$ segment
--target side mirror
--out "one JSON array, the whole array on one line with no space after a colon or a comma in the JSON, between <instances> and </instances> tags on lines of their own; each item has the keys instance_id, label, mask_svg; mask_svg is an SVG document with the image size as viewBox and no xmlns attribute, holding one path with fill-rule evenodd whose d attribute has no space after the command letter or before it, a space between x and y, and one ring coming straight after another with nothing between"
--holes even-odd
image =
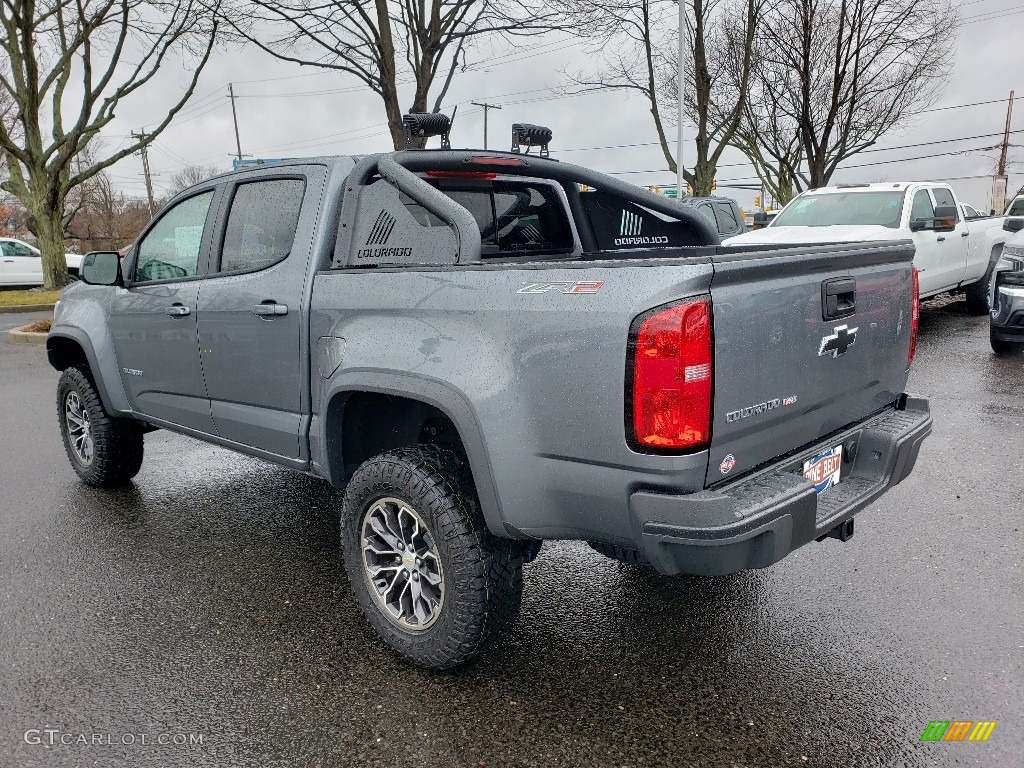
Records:
<instances>
[{"instance_id":1,"label":"side mirror","mask_svg":"<svg viewBox=\"0 0 1024 768\"><path fill-rule=\"evenodd\" d=\"M79 277L85 284L111 286L123 284L121 269L121 262L119 254L114 251L97 251L88 253L83 257L79 272Z\"/></svg>"},{"instance_id":2,"label":"side mirror","mask_svg":"<svg viewBox=\"0 0 1024 768\"><path fill-rule=\"evenodd\" d=\"M956 206L942 205L935 207L933 215L934 219L934 229L937 231L949 231L955 229L958 219L958 214Z\"/></svg>"},{"instance_id":3,"label":"side mirror","mask_svg":"<svg viewBox=\"0 0 1024 768\"><path fill-rule=\"evenodd\" d=\"M922 219L914 219L909 222L909 229L913 232L921 231L929 227L931 219Z\"/></svg>"},{"instance_id":4,"label":"side mirror","mask_svg":"<svg viewBox=\"0 0 1024 768\"><path fill-rule=\"evenodd\" d=\"M753 221L759 224L764 225L768 223L768 217L765 211L757 210L753 215Z\"/></svg>"},{"instance_id":5,"label":"side mirror","mask_svg":"<svg viewBox=\"0 0 1024 768\"><path fill-rule=\"evenodd\" d=\"M1006 218L1002 227L1004 231L1016 233L1024 229L1024 218Z\"/></svg>"}]
</instances>

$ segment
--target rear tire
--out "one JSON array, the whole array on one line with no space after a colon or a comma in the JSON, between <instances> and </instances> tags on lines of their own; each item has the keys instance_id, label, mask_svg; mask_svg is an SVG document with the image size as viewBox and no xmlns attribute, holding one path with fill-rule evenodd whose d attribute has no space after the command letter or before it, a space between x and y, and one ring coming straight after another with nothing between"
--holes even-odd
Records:
<instances>
[{"instance_id":1,"label":"rear tire","mask_svg":"<svg viewBox=\"0 0 1024 768\"><path fill-rule=\"evenodd\" d=\"M488 532L467 465L454 452L435 446L417 446L391 450L366 461L354 474L344 493L341 526L341 540L346 572L361 611L385 643L409 661L426 669L441 670L453 668L501 641L510 631L520 610L522 591L522 559L519 547Z\"/></svg>"},{"instance_id":2,"label":"rear tire","mask_svg":"<svg viewBox=\"0 0 1024 768\"><path fill-rule=\"evenodd\" d=\"M996 264L999 260L1000 252L995 252L991 256L989 265L984 275L980 280L966 288L965 293L968 313L974 315L983 315L989 312L988 290Z\"/></svg>"},{"instance_id":3,"label":"rear tire","mask_svg":"<svg viewBox=\"0 0 1024 768\"><path fill-rule=\"evenodd\" d=\"M1012 342L1001 340L997 338L994 329L990 328L990 342L993 352L998 355L1008 355L1021 353L1024 349L1024 343L1018 342Z\"/></svg>"},{"instance_id":4,"label":"rear tire","mask_svg":"<svg viewBox=\"0 0 1024 768\"><path fill-rule=\"evenodd\" d=\"M95 385L85 368L71 367L63 371L58 384L57 393L58 419L66 453L75 471L86 484L95 487L112 487L126 484L139 472L144 456L143 433L140 425L130 420L110 417L105 411Z\"/></svg>"}]
</instances>

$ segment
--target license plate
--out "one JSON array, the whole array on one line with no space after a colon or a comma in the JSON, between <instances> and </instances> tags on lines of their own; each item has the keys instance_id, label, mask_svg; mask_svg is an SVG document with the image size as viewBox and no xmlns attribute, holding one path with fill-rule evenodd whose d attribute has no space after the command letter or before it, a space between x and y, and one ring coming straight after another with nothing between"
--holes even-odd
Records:
<instances>
[{"instance_id":1,"label":"license plate","mask_svg":"<svg viewBox=\"0 0 1024 768\"><path fill-rule=\"evenodd\" d=\"M842 462L842 445L839 445L819 453L809 459L805 460L803 464L803 476L814 484L816 493L820 494L840 482L840 474Z\"/></svg>"}]
</instances>

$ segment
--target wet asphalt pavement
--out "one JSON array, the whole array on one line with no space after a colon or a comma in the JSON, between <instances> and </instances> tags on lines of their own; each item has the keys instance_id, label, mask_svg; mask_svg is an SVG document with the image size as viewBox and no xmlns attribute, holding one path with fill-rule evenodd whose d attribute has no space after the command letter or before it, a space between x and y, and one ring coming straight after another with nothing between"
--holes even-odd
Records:
<instances>
[{"instance_id":1,"label":"wet asphalt pavement","mask_svg":"<svg viewBox=\"0 0 1024 768\"><path fill-rule=\"evenodd\" d=\"M79 484L62 451L53 404L56 379L41 347L0 343L0 767L65 766L1017 766L1024 764L1024 619L1021 516L1024 511L1024 357L997 359L988 349L987 318L968 317L959 301L924 307L920 345L909 389L931 396L935 425L911 477L859 516L853 541L811 544L769 569L722 578L664 577L609 561L579 543L548 544L526 573L524 608L512 638L496 651L450 674L425 673L407 666L378 644L352 602L340 561L336 515L341 495L319 481L162 431L146 435L146 461L132 488L101 493ZM987 743L921 743L920 737L929 720L998 720ZM0 315L0 331L28 321L26 316Z\"/></svg>"}]
</instances>

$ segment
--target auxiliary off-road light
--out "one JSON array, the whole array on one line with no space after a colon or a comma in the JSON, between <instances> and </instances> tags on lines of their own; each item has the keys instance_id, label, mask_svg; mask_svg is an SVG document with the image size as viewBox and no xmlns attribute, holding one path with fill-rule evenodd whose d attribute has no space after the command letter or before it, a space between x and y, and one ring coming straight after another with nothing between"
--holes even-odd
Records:
<instances>
[{"instance_id":1,"label":"auxiliary off-road light","mask_svg":"<svg viewBox=\"0 0 1024 768\"><path fill-rule=\"evenodd\" d=\"M512 127L512 152L517 153L521 152L521 146L529 147L534 146L540 146L540 156L548 157L548 145L553 136L552 129L538 125L515 123Z\"/></svg>"},{"instance_id":2,"label":"auxiliary off-road light","mask_svg":"<svg viewBox=\"0 0 1024 768\"><path fill-rule=\"evenodd\" d=\"M403 123L405 135L405 149L417 149L416 141L434 136L441 136L441 149L450 149L449 133L451 128L451 119L446 115L439 113L408 113L403 116Z\"/></svg>"}]
</instances>

